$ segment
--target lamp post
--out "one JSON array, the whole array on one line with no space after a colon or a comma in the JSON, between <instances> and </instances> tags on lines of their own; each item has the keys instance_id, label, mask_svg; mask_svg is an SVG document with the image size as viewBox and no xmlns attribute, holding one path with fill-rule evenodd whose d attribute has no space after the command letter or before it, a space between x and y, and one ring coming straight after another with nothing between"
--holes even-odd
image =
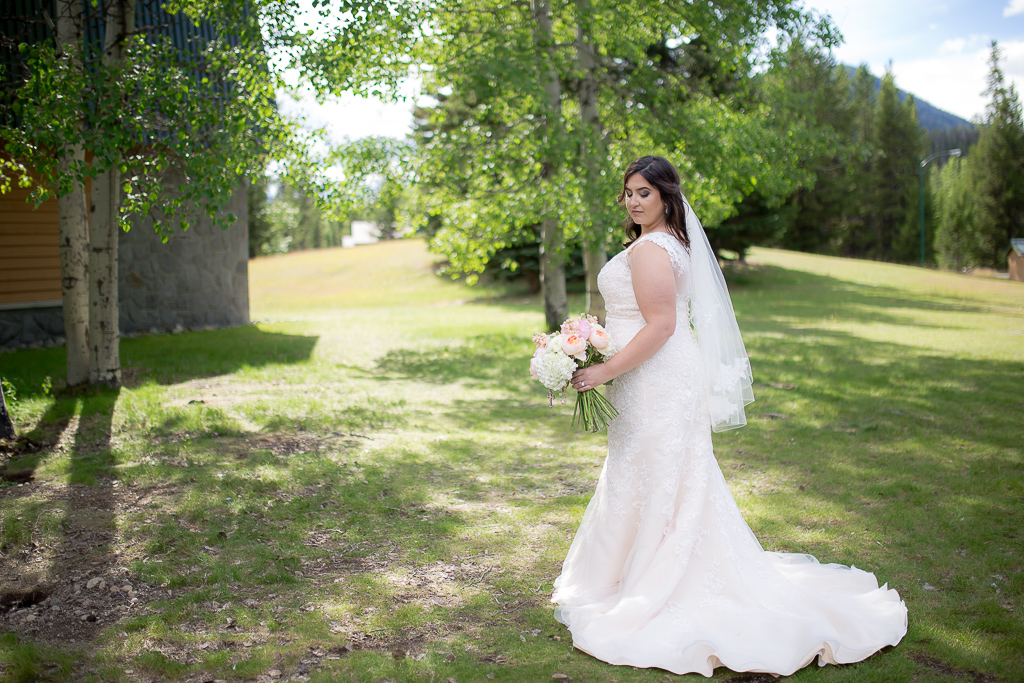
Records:
<instances>
[{"instance_id":1,"label":"lamp post","mask_svg":"<svg viewBox=\"0 0 1024 683\"><path fill-rule=\"evenodd\" d=\"M938 158L945 156L954 156L959 157L962 153L960 149L953 149L935 153L925 158L920 161L919 178L919 188L920 192L919 197L920 223L920 263L924 267L926 256L925 225L924 192L924 169L928 163Z\"/></svg>"}]
</instances>

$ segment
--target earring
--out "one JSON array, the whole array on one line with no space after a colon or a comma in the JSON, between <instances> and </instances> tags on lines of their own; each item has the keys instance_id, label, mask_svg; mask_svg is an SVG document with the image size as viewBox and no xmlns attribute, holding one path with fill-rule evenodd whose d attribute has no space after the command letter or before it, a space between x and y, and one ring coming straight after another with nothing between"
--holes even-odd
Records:
<instances>
[{"instance_id":1,"label":"earring","mask_svg":"<svg viewBox=\"0 0 1024 683\"><path fill-rule=\"evenodd\" d=\"M669 207L667 206L666 205L664 211L665 215L668 215L669 213Z\"/></svg>"}]
</instances>

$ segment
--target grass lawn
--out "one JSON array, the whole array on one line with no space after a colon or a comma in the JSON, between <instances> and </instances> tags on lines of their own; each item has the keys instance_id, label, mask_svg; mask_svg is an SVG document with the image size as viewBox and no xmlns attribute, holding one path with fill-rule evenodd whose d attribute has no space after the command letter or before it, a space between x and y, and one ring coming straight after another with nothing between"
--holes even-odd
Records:
<instances>
[{"instance_id":1,"label":"grass lawn","mask_svg":"<svg viewBox=\"0 0 1024 683\"><path fill-rule=\"evenodd\" d=\"M540 681L561 673L575 681L662 681L680 679L663 671L610 667L572 649L566 630L552 619L549 592L604 461L604 436L570 432L571 405L548 409L543 388L528 379L529 337L544 324L536 296L485 286L469 287L436 277L423 243L410 240L346 250L326 250L259 259L250 263L252 318L260 322L243 328L124 339L125 389L62 392L63 349L43 349L0 355L0 373L17 391L12 407L23 441L2 472L0 502L0 679L14 681ZM1024 285L882 264L755 249L749 266L728 274L757 381L748 428L715 436L718 457L746 518L767 549L812 553L823 561L857 565L898 589L909 607L910 631L903 642L858 665L804 669L791 678L801 681L1015 681L1024 679L1024 468ZM718 670L716 680L753 682L773 679Z\"/></svg>"}]
</instances>

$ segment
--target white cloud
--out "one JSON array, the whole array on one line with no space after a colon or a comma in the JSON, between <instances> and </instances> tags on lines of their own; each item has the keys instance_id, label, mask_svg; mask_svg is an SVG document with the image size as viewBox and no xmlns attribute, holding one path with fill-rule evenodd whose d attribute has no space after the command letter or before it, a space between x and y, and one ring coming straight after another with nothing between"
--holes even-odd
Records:
<instances>
[{"instance_id":1,"label":"white cloud","mask_svg":"<svg viewBox=\"0 0 1024 683\"><path fill-rule=\"evenodd\" d=\"M943 53L935 57L893 63L894 73L898 87L935 106L969 120L984 113L988 98L983 94L987 84L989 49L978 44L982 41L971 39L966 44L976 46L959 54ZM1008 41L999 45L1005 50L1002 65L1007 80L1015 84L1019 93L1024 85L1024 41Z\"/></svg>"},{"instance_id":2,"label":"white cloud","mask_svg":"<svg viewBox=\"0 0 1024 683\"><path fill-rule=\"evenodd\" d=\"M986 70L984 50L979 50L971 54L942 56L909 61L894 64L893 68L897 86L939 108L969 120L984 110L985 102L982 93L984 87Z\"/></svg>"},{"instance_id":3,"label":"white cloud","mask_svg":"<svg viewBox=\"0 0 1024 683\"><path fill-rule=\"evenodd\" d=\"M1010 0L1003 11L1003 16L1008 17L1019 14L1024 14L1024 0Z\"/></svg>"},{"instance_id":4,"label":"white cloud","mask_svg":"<svg viewBox=\"0 0 1024 683\"><path fill-rule=\"evenodd\" d=\"M1024 80L1024 41L1012 41L998 44L1003 52L1003 58L1001 62L1001 68L1003 69L1004 75L1019 84Z\"/></svg>"},{"instance_id":5,"label":"white cloud","mask_svg":"<svg viewBox=\"0 0 1024 683\"><path fill-rule=\"evenodd\" d=\"M945 40L941 47L941 53L961 54L966 46L966 40L962 38L958 38L956 39Z\"/></svg>"}]
</instances>

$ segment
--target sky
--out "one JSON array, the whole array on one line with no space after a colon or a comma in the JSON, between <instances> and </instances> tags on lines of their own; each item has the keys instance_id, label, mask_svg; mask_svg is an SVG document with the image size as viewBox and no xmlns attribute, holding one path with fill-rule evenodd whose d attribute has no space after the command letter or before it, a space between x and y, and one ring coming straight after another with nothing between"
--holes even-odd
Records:
<instances>
[{"instance_id":1,"label":"sky","mask_svg":"<svg viewBox=\"0 0 1024 683\"><path fill-rule=\"evenodd\" d=\"M845 40L833 53L839 62L855 66L866 63L873 74L882 76L890 62L898 87L935 106L969 120L983 114L987 100L985 91L991 40L997 40L1003 51L1002 67L1006 77L1016 85L1019 93L1024 87L1024 0L805 0L805 8L830 15ZM403 137L411 130L413 99L418 85L411 83L404 88L405 101L394 103L349 96L319 105L310 98L280 102L284 111L305 115L309 126L324 127L335 143L371 136Z\"/></svg>"},{"instance_id":2,"label":"sky","mask_svg":"<svg viewBox=\"0 0 1024 683\"><path fill-rule=\"evenodd\" d=\"M883 75L891 59L896 86L938 107L968 120L983 113L988 99L983 95L986 85L991 40L996 40L1003 51L1002 69L1007 78L1014 82L1019 92L1024 84L1024 0L805 0L805 7L830 15L846 41L833 52L838 61L854 66L865 63L875 75Z\"/></svg>"}]
</instances>

